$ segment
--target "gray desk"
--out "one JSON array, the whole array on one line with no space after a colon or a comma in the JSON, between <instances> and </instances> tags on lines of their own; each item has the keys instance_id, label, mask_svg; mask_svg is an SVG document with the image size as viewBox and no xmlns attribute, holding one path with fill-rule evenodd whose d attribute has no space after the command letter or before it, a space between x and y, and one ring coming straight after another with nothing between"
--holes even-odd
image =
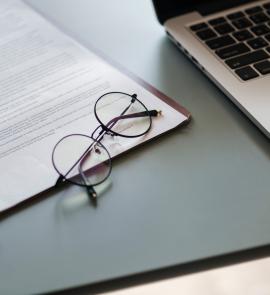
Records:
<instances>
[{"instance_id":1,"label":"gray desk","mask_svg":"<svg viewBox=\"0 0 270 295\"><path fill-rule=\"evenodd\" d=\"M30 3L68 32L72 33L87 46L91 44L104 51L107 55L170 96L178 100L193 113L193 120L189 126L165 136L115 161L112 175L113 185L110 191L101 198L97 209L86 205L67 213L62 210L63 202L81 192L76 187L43 194L41 199L0 221L0 294L25 294L49 291L101 281L221 254L270 243L269 225L270 221L269 165L270 151L269 142L224 95L187 60L166 38L162 28L157 23L150 0L75 0L31 0Z\"/></svg>"}]
</instances>

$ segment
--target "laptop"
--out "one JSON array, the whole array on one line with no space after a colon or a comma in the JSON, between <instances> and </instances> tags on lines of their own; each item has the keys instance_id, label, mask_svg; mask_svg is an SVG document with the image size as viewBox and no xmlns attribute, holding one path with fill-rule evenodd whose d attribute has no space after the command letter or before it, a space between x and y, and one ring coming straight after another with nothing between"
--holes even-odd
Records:
<instances>
[{"instance_id":1,"label":"laptop","mask_svg":"<svg viewBox=\"0 0 270 295\"><path fill-rule=\"evenodd\" d=\"M193 61L231 100L270 138L270 1L242 0L152 0L160 23L164 26L168 36L185 55Z\"/></svg>"}]
</instances>

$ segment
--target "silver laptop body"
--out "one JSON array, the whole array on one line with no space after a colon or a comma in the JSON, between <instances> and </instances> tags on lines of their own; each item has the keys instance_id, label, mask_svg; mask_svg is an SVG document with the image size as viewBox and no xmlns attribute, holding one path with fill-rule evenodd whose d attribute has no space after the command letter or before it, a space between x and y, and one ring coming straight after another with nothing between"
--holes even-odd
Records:
<instances>
[{"instance_id":1,"label":"silver laptop body","mask_svg":"<svg viewBox=\"0 0 270 295\"><path fill-rule=\"evenodd\" d=\"M270 1L253 1L253 2L203 16L196 10L167 19L163 24L167 32L169 37L178 47L183 52L238 106L270 139ZM247 19L250 23L243 21L243 19Z\"/></svg>"}]
</instances>

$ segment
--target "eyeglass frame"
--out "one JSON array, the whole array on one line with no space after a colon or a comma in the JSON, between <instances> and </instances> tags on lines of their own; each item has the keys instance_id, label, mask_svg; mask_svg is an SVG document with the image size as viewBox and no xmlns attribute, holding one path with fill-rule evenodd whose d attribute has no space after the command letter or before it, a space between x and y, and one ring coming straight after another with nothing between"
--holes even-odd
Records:
<instances>
[{"instance_id":1,"label":"eyeglass frame","mask_svg":"<svg viewBox=\"0 0 270 295\"><path fill-rule=\"evenodd\" d=\"M145 105L137 98L137 94L130 94L123 92L114 91L105 93L99 97L95 103L94 108L94 113L96 118L100 125L92 132L91 136L85 134L81 134L77 133L67 135L61 138L55 145L52 152L52 163L54 168L59 175L59 177L56 182L55 186L58 186L63 183L67 182L71 184L86 188L88 195L92 201L95 201L97 196L94 187L106 181L109 177L111 173L112 169L112 159L110 154L108 150L101 142L105 134L106 135L119 136L125 138L137 138L143 136L149 132L152 126L152 117L156 117L161 115L161 111L153 110L149 111ZM80 171L81 163L80 163L79 168L79 173L85 183L83 184L76 183L66 177L74 168L78 163L83 161L93 146L94 144L98 144L105 150L108 155L109 165L109 169L108 173L104 179L99 182L92 185L86 184L84 172ZM54 154L57 147L63 140L72 136L81 136L89 138L93 141L84 153L68 171L65 175L60 172L56 166L54 158ZM100 119L97 113L97 105L100 100L105 96L111 94L120 94L125 95L130 97L131 99L130 105L118 116L112 119L105 125ZM146 131L140 134L136 135L129 135L121 134L116 132L111 129L118 121L122 119L126 119L142 117L147 117L148 116L150 121L149 126ZM146 111L125 115L125 114L131 106L135 101L139 102L143 106ZM93 137L99 128L102 128L96 138ZM109 127L108 126L111 122L113 125Z\"/></svg>"}]
</instances>

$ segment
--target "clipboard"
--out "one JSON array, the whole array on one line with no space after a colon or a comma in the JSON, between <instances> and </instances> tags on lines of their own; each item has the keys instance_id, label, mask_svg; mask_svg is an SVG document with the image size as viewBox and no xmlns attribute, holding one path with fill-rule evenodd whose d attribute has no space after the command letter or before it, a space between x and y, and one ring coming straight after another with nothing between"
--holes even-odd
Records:
<instances>
[{"instance_id":1,"label":"clipboard","mask_svg":"<svg viewBox=\"0 0 270 295\"><path fill-rule=\"evenodd\" d=\"M45 33L46 38L51 38L51 41L58 40L51 46L57 46L62 50L63 44L67 44L68 49L79 60L78 64L95 62L95 56L103 63L101 69L105 63L109 66L108 71L112 73L115 71L115 75L120 78L126 77L123 83L133 81L130 85L137 85L152 95L152 99L158 99L176 111L181 115L181 123L171 128L164 128L165 131L157 133L141 142L120 151L116 154L111 153L112 158L117 157L140 145L145 143L171 130L188 123L191 117L190 113L183 107L174 100L170 98L149 84L128 71L110 59L101 52L93 47L85 47L72 36L71 37L53 25L25 4L21 4L17 7L15 6L14 14L22 12L19 10L23 7L23 13L27 13L27 19L33 18L30 22L29 27L37 25L40 31L41 36L43 31L48 32L48 37ZM46 161L40 156L32 157L31 154L35 154L35 150L27 149L28 155L24 160L24 145L18 152L11 149L7 150L8 154L12 150L11 155L4 156L4 161L0 149L0 165L7 166L7 160L9 160L8 169L10 170L5 171L6 175L0 175L3 182L8 184L9 189L5 193L5 198L1 197L5 192L0 190L0 213L27 201L34 198L41 193L50 189L55 185L57 178L48 170L53 169L52 163L48 161L48 155L46 155ZM20 177L14 177L12 168L16 163L19 168L16 172ZM26 166L30 165L37 169L41 169L41 171L32 170ZM44 141L43 146L48 144L48 149L50 149L50 141ZM114 89L117 91L122 91L122 89ZM20 173L23 166L25 168ZM34 141L35 148L37 143ZM46 149L46 154L49 152ZM54 144L57 142L55 139ZM63 43L61 46L61 40Z\"/></svg>"}]
</instances>

